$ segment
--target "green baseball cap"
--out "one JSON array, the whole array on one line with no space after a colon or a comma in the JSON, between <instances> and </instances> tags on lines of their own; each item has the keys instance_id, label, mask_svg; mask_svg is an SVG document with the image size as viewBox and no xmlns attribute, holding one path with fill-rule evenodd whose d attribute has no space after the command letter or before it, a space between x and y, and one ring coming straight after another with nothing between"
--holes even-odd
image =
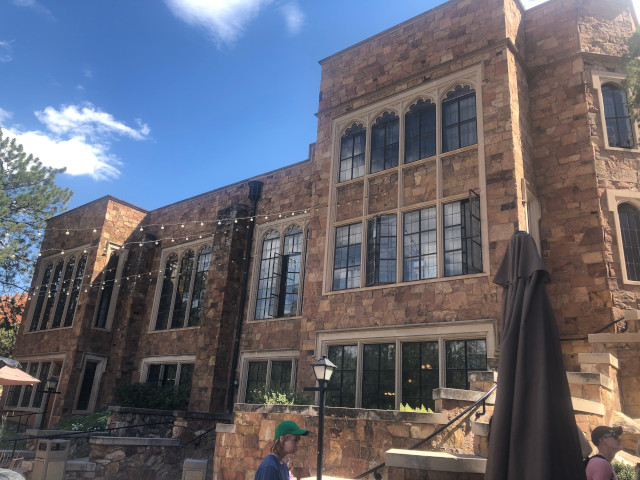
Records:
<instances>
[{"instance_id":1,"label":"green baseball cap","mask_svg":"<svg viewBox=\"0 0 640 480\"><path fill-rule=\"evenodd\" d=\"M295 422L291 421L282 421L277 427L275 431L274 442L278 440L282 436L288 434L298 435L305 436L311 433L307 430L299 428Z\"/></svg>"}]
</instances>

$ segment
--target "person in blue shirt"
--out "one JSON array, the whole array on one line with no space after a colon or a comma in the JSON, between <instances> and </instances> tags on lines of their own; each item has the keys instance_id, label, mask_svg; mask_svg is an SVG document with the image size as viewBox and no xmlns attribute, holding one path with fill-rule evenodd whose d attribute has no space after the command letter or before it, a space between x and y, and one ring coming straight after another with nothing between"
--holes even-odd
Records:
<instances>
[{"instance_id":1,"label":"person in blue shirt","mask_svg":"<svg viewBox=\"0 0 640 480\"><path fill-rule=\"evenodd\" d=\"M277 426L271 451L260 464L254 476L254 480L290 480L288 465L284 461L285 457L294 454L297 450L301 436L309 435L309 431L299 428L295 422L291 421L283 421Z\"/></svg>"}]
</instances>

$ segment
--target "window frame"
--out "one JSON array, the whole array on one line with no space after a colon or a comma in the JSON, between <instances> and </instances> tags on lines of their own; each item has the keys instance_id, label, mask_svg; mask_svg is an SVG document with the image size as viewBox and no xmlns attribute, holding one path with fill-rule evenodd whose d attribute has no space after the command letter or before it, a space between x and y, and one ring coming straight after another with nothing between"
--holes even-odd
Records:
<instances>
[{"instance_id":1,"label":"window frame","mask_svg":"<svg viewBox=\"0 0 640 480\"><path fill-rule=\"evenodd\" d=\"M89 265L89 244L67 250L62 254L55 254L39 259L38 266L37 282L31 297L27 319L24 323L23 335L74 327L76 312L81 304L80 298L85 284L84 278L88 276L87 272ZM52 302L45 328L40 328L46 311L50 292L53 285L50 280L44 284L44 277L50 262L52 266L50 274L53 275L59 262L62 261L62 268L59 281L57 282L55 294L51 301ZM53 324L60 299L64 291L65 275L71 257L75 257L75 264L69 280L70 290L66 291L67 298L64 302L60 320L60 325L54 328ZM78 294L75 299L75 310L70 325L65 325L72 296L68 293L76 286L77 274L82 257L86 257L80 282L77 288ZM33 317L37 308L38 299L42 291L43 301L39 311L37 323L32 330Z\"/></svg>"},{"instance_id":2,"label":"window frame","mask_svg":"<svg viewBox=\"0 0 640 480\"><path fill-rule=\"evenodd\" d=\"M66 354L62 353L63 354L43 355L20 357L16 357L23 367L23 371L29 372L29 366L34 363L39 364L38 371L39 373L42 363L50 362L51 366L47 376L52 375L52 368L56 365L60 366L53 371L57 370L57 377L60 385L62 378L63 372L65 372ZM17 405L13 406L7 405L11 389L7 389L7 393L4 397L4 406L5 410L9 410L33 412L38 413L34 422L39 422L42 412L41 413L43 399L38 407L29 406L25 407L21 406L22 401L26 387L30 385L17 385L12 387L20 388L20 393L18 397ZM36 389L38 384L32 386L30 404L33 402ZM53 401L52 408L55 408L55 404L57 395L53 395Z\"/></svg>"},{"instance_id":3,"label":"window frame","mask_svg":"<svg viewBox=\"0 0 640 480\"><path fill-rule=\"evenodd\" d=\"M156 283L156 288L153 307L148 330L149 333L160 333L195 328L200 328L202 325L202 319L199 325L188 325L190 311L193 298L194 289L199 257L204 248L209 247L211 250L210 255L209 266L207 272L207 280L204 285L205 292L209 281L209 275L213 263L211 260L213 253L213 243L209 240L198 239L198 240L163 249L160 258L158 281ZM182 327L171 327L177 294L180 280L180 273L182 261L185 255L189 251L193 251L194 253L191 275L189 282L189 295L188 299ZM164 283L165 278L164 274L167 261L173 255L177 256L176 273L173 285L166 328L161 329L157 329L158 316Z\"/></svg>"},{"instance_id":4,"label":"window frame","mask_svg":"<svg viewBox=\"0 0 640 480\"><path fill-rule=\"evenodd\" d=\"M112 327L121 284L122 274L130 250L114 243L109 243L106 252L107 261L103 269L107 269L111 256L117 254L119 258L116 267L115 275L111 287L112 288L110 300L107 309L104 328L96 325L98 319L100 314L100 307L104 292L103 288L106 282L107 272L103 271L100 284L100 288L91 325L93 329L110 331Z\"/></svg>"},{"instance_id":5,"label":"window frame","mask_svg":"<svg viewBox=\"0 0 640 480\"><path fill-rule=\"evenodd\" d=\"M240 353L239 363L240 367L240 377L238 395L238 403L245 403L249 369L249 363L268 361L265 382L265 387L268 388L270 380L272 363L274 361L292 361L291 374L291 388L295 389L297 378L297 370L300 351L296 350L263 350L259 351L244 351Z\"/></svg>"},{"instance_id":6,"label":"window frame","mask_svg":"<svg viewBox=\"0 0 640 480\"><path fill-rule=\"evenodd\" d=\"M630 279L627 271L625 258L622 232L620 219L618 213L618 208L621 203L628 203L640 210L640 192L635 192L628 190L622 190L606 189L607 208L614 218L614 223L616 235L616 243L618 251L618 258L620 270L622 274L621 277L623 284L634 285L640 285L640 281Z\"/></svg>"},{"instance_id":7,"label":"window frame","mask_svg":"<svg viewBox=\"0 0 640 480\"><path fill-rule=\"evenodd\" d=\"M362 395L363 355L364 345L395 343L395 409L399 409L402 402L402 347L403 343L438 341L439 368L438 377L439 388L445 388L446 382L446 366L445 343L450 340L472 340L481 339L486 341L487 365L494 358L497 344L497 319L476 319L456 322L452 325L423 324L419 325L408 325L389 327L344 329L318 332L316 336L316 351L319 355L328 355L329 346L357 345L356 385L355 408L362 408Z\"/></svg>"},{"instance_id":8,"label":"window frame","mask_svg":"<svg viewBox=\"0 0 640 480\"><path fill-rule=\"evenodd\" d=\"M622 82L626 78L625 74L613 72L591 71L593 89L597 91L601 131L605 149L623 152L632 152L636 153L640 152L640 146L638 143L639 136L637 123L631 120L631 132L633 136L634 147L630 148L618 147L610 145L608 135L606 124L606 120L602 87L607 84L613 84L623 90ZM628 99L628 92L626 92Z\"/></svg>"},{"instance_id":9,"label":"window frame","mask_svg":"<svg viewBox=\"0 0 640 480\"><path fill-rule=\"evenodd\" d=\"M396 256L397 269L395 286L412 282L437 282L473 276L486 276L489 272L489 238L488 233L482 92L483 71L481 63L463 70L412 88L393 96L356 109L332 120L333 144L327 224L323 284L323 294L338 294L343 292L386 287L394 283L367 287L365 272L361 272L361 286L340 289L334 288L334 277L336 256L336 228L360 222L364 233L367 226L366 222L370 217L396 213L399 227L397 237L398 252ZM445 164L451 157L458 158L470 154L477 163L477 177L467 188L474 190L479 198L479 219L480 233L474 246L474 263L477 267L482 259L481 272L458 276L444 277L442 270L444 263L442 253L442 223L438 217L438 275L434 278L404 281L402 215L406 212L436 205L440 217L440 205L469 197L468 190L462 193L461 189L445 193L443 189L443 175ZM475 96L476 144L442 153L442 104L448 93L469 85ZM396 111L399 118L399 166L371 174L370 163L371 126L384 111ZM407 162L405 149L406 137L406 116L421 101L435 105L435 155ZM354 123L362 124L368 131L365 174L359 178L341 182L338 175L341 134ZM414 198L410 203L405 200L404 175L426 167L432 172L437 183L432 196L424 202ZM388 208L380 204L372 204L373 198L370 189L374 182L386 182L388 176L397 188L397 201L390 200ZM342 200L351 207L346 215L339 214ZM366 248L362 248L361 266L366 264ZM356 195L342 198L343 191L345 195Z\"/></svg>"},{"instance_id":10,"label":"window frame","mask_svg":"<svg viewBox=\"0 0 640 480\"><path fill-rule=\"evenodd\" d=\"M253 247L253 262L250 286L250 299L247 320L251 322L272 321L295 319L302 316L306 263L307 248L309 215L302 214L294 217L283 218L256 225L256 229ZM297 314L292 316L277 316L280 309L279 302L275 303L276 317L256 319L260 278L264 239L272 232L277 232L279 240L279 246L278 255L282 257L285 246L285 238L290 229L296 227L300 227L302 236L301 240L300 269L298 280L297 304L296 309ZM278 263L277 277L282 279L282 264Z\"/></svg>"},{"instance_id":11,"label":"window frame","mask_svg":"<svg viewBox=\"0 0 640 480\"><path fill-rule=\"evenodd\" d=\"M177 364L176 377L174 385L174 389L177 389L180 385L180 378L182 371L182 365L193 365L195 372L196 358L196 354L191 355L176 355L154 356L148 356L141 359L139 379L139 383L147 383L150 365L170 365ZM194 383L192 380L191 389L193 390Z\"/></svg>"},{"instance_id":12,"label":"window frame","mask_svg":"<svg viewBox=\"0 0 640 480\"><path fill-rule=\"evenodd\" d=\"M94 412L97 399L101 384L102 376L106 370L107 358L108 356L90 353L84 353L83 356L78 384L74 401L72 414L89 414ZM78 409L78 405L87 364L89 362L95 362L97 365L92 384L87 409Z\"/></svg>"}]
</instances>

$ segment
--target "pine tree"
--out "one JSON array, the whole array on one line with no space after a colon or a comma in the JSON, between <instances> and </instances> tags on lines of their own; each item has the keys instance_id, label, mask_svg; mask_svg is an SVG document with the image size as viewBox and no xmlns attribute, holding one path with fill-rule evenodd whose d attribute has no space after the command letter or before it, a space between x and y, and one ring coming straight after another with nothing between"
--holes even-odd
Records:
<instances>
[{"instance_id":1,"label":"pine tree","mask_svg":"<svg viewBox=\"0 0 640 480\"><path fill-rule=\"evenodd\" d=\"M24 152L22 145L17 144L14 138L5 137L0 128L0 294L14 294L25 290L28 286L40 243L47 219L65 210L72 193L69 189L62 188L55 184L55 179L58 174L63 173L65 169L57 169L43 166L39 159Z\"/></svg>"}]
</instances>

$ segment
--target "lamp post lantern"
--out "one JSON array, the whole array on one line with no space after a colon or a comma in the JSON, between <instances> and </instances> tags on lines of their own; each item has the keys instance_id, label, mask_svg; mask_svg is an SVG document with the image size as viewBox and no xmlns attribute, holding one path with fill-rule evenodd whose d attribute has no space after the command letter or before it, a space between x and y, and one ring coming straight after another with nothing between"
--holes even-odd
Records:
<instances>
[{"instance_id":1,"label":"lamp post lantern","mask_svg":"<svg viewBox=\"0 0 640 480\"><path fill-rule=\"evenodd\" d=\"M333 373L336 367L324 354L321 359L312 364L313 370L318 383L318 387L305 388L305 390L319 391L319 415L318 438L317 463L317 468L316 479L321 480L322 478L323 439L324 435L324 420L325 398L325 394L328 388L328 384Z\"/></svg>"},{"instance_id":2,"label":"lamp post lantern","mask_svg":"<svg viewBox=\"0 0 640 480\"><path fill-rule=\"evenodd\" d=\"M51 395L61 393L56 391L58 383L58 379L57 379L52 375L47 381L45 391L44 389L45 397L44 404L42 414L40 420L39 429L43 429L46 428L46 419L48 407Z\"/></svg>"}]
</instances>

